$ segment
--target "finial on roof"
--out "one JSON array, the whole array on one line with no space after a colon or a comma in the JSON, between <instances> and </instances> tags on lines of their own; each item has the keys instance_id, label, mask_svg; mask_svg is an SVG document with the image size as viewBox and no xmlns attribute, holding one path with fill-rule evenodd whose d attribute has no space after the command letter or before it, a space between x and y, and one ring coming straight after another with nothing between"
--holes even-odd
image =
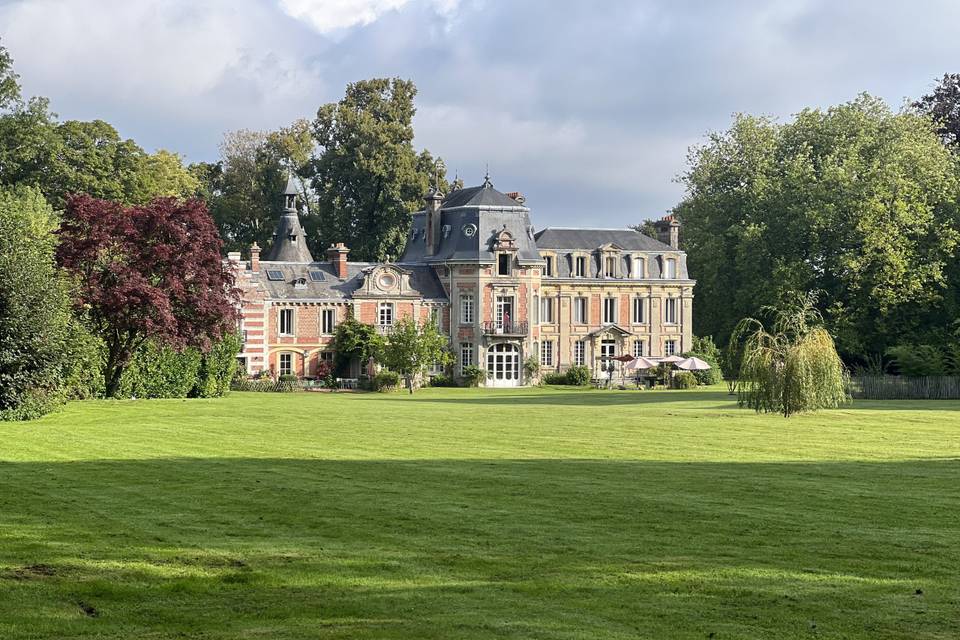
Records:
<instances>
[{"instance_id":1,"label":"finial on roof","mask_svg":"<svg viewBox=\"0 0 960 640\"><path fill-rule=\"evenodd\" d=\"M286 211L296 211L296 199L299 192L298 191L297 186L294 180L293 175L288 173L288 178L286 186L284 190L284 203Z\"/></svg>"},{"instance_id":2,"label":"finial on roof","mask_svg":"<svg viewBox=\"0 0 960 640\"><path fill-rule=\"evenodd\" d=\"M489 168L489 163L486 166L486 171L484 179L483 188L492 188L492 183L490 179Z\"/></svg>"}]
</instances>

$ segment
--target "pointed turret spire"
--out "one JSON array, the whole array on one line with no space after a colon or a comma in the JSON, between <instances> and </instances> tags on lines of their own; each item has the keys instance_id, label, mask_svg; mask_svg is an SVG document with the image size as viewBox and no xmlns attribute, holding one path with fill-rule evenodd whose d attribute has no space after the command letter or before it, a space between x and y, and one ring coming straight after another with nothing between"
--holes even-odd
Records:
<instances>
[{"instance_id":1,"label":"pointed turret spire","mask_svg":"<svg viewBox=\"0 0 960 640\"><path fill-rule=\"evenodd\" d=\"M306 235L300 223L296 208L297 186L292 176L290 176L283 194L285 207L274 233L271 247L264 260L268 261L295 262L309 263L314 261L306 242Z\"/></svg>"}]
</instances>

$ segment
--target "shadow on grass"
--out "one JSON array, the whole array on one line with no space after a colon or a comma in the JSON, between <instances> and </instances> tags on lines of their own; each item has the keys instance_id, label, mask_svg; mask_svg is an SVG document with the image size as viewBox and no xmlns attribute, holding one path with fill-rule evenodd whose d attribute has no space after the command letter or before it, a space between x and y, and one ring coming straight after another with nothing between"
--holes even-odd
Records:
<instances>
[{"instance_id":1,"label":"shadow on grass","mask_svg":"<svg viewBox=\"0 0 960 640\"><path fill-rule=\"evenodd\" d=\"M181 458L125 461L0 463L0 636L7 638L100 634L104 637L238 637L613 637L809 637L811 620L823 634L847 637L948 637L959 629L954 609L960 590L954 575L960 560L960 462L952 459L880 463L687 463L580 460L444 460L362 461Z\"/></svg>"}]
</instances>

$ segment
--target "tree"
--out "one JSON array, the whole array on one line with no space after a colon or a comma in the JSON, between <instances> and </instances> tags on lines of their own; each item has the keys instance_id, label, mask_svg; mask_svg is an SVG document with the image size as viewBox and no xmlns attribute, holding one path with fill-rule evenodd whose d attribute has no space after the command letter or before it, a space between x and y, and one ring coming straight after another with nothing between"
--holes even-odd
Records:
<instances>
[{"instance_id":1,"label":"tree","mask_svg":"<svg viewBox=\"0 0 960 640\"><path fill-rule=\"evenodd\" d=\"M772 332L768 332L760 321L748 317L738 324L734 336L743 338L743 356L739 377L739 403L760 412L776 412L788 417L795 413L837 407L849 401L847 371L837 352L833 339L823 325L823 318L814 306L815 297L810 295L796 299L786 306L774 311L775 317Z\"/></svg>"},{"instance_id":2,"label":"tree","mask_svg":"<svg viewBox=\"0 0 960 640\"><path fill-rule=\"evenodd\" d=\"M384 336L379 336L374 345L374 356L377 362L405 377L410 394L414 392L416 380L424 374L431 365L437 364L446 365L451 362L452 356L449 351L447 338L438 331L435 323L427 322L419 326L411 318L403 318L396 323L390 333Z\"/></svg>"},{"instance_id":3,"label":"tree","mask_svg":"<svg viewBox=\"0 0 960 640\"><path fill-rule=\"evenodd\" d=\"M412 144L414 135L412 123L416 88L413 82L396 78L366 80L348 85L343 100L320 106L312 131L319 151L312 163L312 184L317 195L320 217L321 246L338 241L349 241L354 260L380 261L398 256L403 250L411 221L411 212L421 208L423 195L429 187L439 181L442 189L448 188L440 162L425 151L417 154Z\"/></svg>"},{"instance_id":4,"label":"tree","mask_svg":"<svg viewBox=\"0 0 960 640\"><path fill-rule=\"evenodd\" d=\"M674 211L683 224L691 274L698 280L698 299L694 320L696 332L725 342L739 318L757 315L762 306L776 306L785 295L820 290L820 308L841 352L852 357L883 352L886 348L945 322L954 299L949 270L958 241L957 160L940 144L929 120L912 113L893 114L880 100L863 95L856 100L827 110L804 110L789 124L779 125L762 118L738 116L728 132L712 135L706 144L691 151L689 171L682 177L688 193Z\"/></svg>"},{"instance_id":5,"label":"tree","mask_svg":"<svg viewBox=\"0 0 960 640\"><path fill-rule=\"evenodd\" d=\"M720 351L713 341L709 336L705 337L694 336L692 342L691 348L682 355L685 357L696 357L708 363L712 367L708 370L698 371L694 371L693 374L699 385L709 385L720 384L724 379L721 364L722 357Z\"/></svg>"},{"instance_id":6,"label":"tree","mask_svg":"<svg viewBox=\"0 0 960 640\"><path fill-rule=\"evenodd\" d=\"M935 122L938 134L945 145L955 150L960 150L960 74L945 73L931 93L923 96L911 105L916 111L929 117Z\"/></svg>"},{"instance_id":7,"label":"tree","mask_svg":"<svg viewBox=\"0 0 960 640\"><path fill-rule=\"evenodd\" d=\"M18 81L19 77L13 70L13 61L8 51L0 44L0 110L5 109L20 100L20 87Z\"/></svg>"},{"instance_id":8,"label":"tree","mask_svg":"<svg viewBox=\"0 0 960 640\"><path fill-rule=\"evenodd\" d=\"M366 364L373 355L377 335L374 326L363 323L351 317L337 325L333 343L335 355L334 370L339 375L345 375L352 360L356 360L362 365Z\"/></svg>"},{"instance_id":9,"label":"tree","mask_svg":"<svg viewBox=\"0 0 960 640\"><path fill-rule=\"evenodd\" d=\"M82 195L69 198L61 229L57 257L60 263L76 280L76 308L89 318L92 327L105 343L107 354L104 370L105 396L115 397L124 370L136 350L148 340L177 350L193 345L205 351L216 340L235 329L237 299L232 275L221 261L222 244L205 205L199 200L180 201L173 198L159 198L146 205L131 207Z\"/></svg>"},{"instance_id":10,"label":"tree","mask_svg":"<svg viewBox=\"0 0 960 640\"><path fill-rule=\"evenodd\" d=\"M29 419L47 412L63 399L63 378L67 365L68 341L70 330L70 304L66 284L54 261L56 217L37 189L19 188L14 190L0 189L0 419Z\"/></svg>"}]
</instances>

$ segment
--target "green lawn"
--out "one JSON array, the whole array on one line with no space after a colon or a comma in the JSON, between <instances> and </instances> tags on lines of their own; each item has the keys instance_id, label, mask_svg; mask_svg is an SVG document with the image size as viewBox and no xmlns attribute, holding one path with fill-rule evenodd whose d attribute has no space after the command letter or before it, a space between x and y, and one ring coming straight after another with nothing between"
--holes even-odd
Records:
<instances>
[{"instance_id":1,"label":"green lawn","mask_svg":"<svg viewBox=\"0 0 960 640\"><path fill-rule=\"evenodd\" d=\"M414 394L236 394L221 400L88 402L32 423L0 423L0 638L744 638L960 638L960 402L859 402L850 409L786 419L739 410L724 392L619 392L551 390L436 390Z\"/></svg>"}]
</instances>

